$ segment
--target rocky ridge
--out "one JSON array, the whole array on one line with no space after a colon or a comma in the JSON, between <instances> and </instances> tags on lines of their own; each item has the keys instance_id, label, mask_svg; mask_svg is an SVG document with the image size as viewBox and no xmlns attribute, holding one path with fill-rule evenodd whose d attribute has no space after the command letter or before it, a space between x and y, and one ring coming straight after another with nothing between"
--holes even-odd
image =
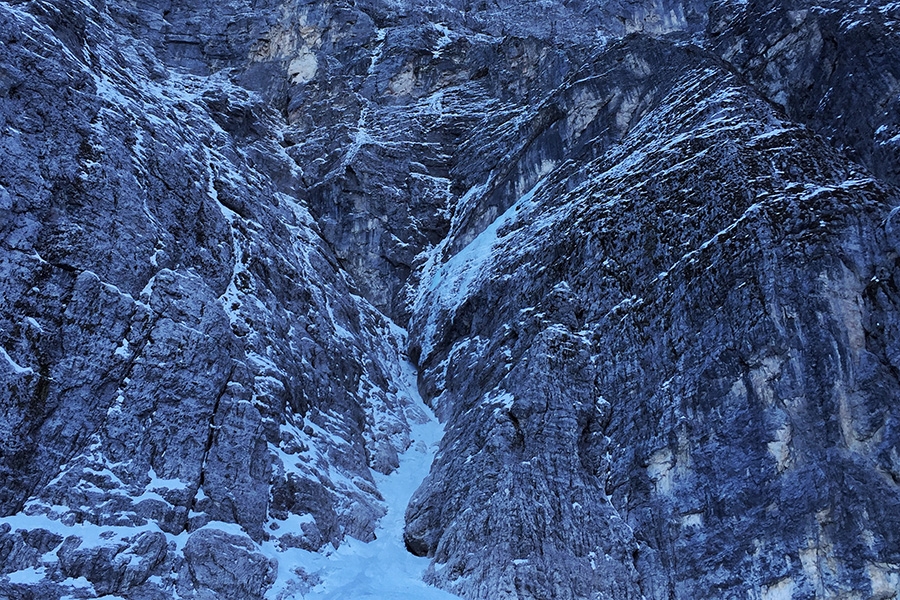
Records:
<instances>
[{"instance_id":1,"label":"rocky ridge","mask_svg":"<svg viewBox=\"0 0 900 600\"><path fill-rule=\"evenodd\" d=\"M900 588L897 301L897 191L898 5L886 2L416 2L107 2L35 0L0 3L0 295L0 387L2 398L0 462L0 597L300 598L321 580L288 557L373 538L386 509L374 474L396 470L420 413L405 381L406 360L419 363L421 391L447 428L431 472L409 503L405 538L408 550L431 560L425 580L466 598L890 598Z\"/></svg>"}]
</instances>

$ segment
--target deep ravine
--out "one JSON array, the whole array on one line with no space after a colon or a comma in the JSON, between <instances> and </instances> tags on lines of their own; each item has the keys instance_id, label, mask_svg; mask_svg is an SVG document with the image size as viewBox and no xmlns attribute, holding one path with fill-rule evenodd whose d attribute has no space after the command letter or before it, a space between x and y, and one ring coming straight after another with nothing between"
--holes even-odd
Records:
<instances>
[{"instance_id":1,"label":"deep ravine","mask_svg":"<svg viewBox=\"0 0 900 600\"><path fill-rule=\"evenodd\" d=\"M400 381L403 385L402 392L409 395L410 400L406 412L411 424L410 447L400 455L399 467L388 475L376 475L375 481L387 509L375 531L376 540L367 543L350 539L336 549L330 548L317 553L300 550L280 552L266 543L261 548L279 561L279 576L267 596L279 600L300 596L306 600L341 600L350 598L362 600L451 600L459 597L423 583L422 576L430 561L410 554L403 541L404 517L411 496L427 475L444 429L418 395L416 384L416 373L413 365L405 363ZM305 581L301 573L307 574Z\"/></svg>"}]
</instances>

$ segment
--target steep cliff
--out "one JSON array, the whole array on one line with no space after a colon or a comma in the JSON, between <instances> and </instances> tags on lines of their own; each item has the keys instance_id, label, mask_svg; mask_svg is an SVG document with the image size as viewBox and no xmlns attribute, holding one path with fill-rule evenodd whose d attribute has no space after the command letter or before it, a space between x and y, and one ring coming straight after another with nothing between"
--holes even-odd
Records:
<instances>
[{"instance_id":1,"label":"steep cliff","mask_svg":"<svg viewBox=\"0 0 900 600\"><path fill-rule=\"evenodd\" d=\"M403 543L414 558L390 577L417 577L467 599L893 598L900 592L900 240L896 220L900 130L900 5L886 2L819 1L402 2L31 0L0 4L0 598L291 598L395 593L340 574L400 544L398 514L406 513ZM415 462L429 465L429 419L418 391L446 428L427 477L405 506ZM397 579L411 597L439 594Z\"/></svg>"},{"instance_id":2,"label":"steep cliff","mask_svg":"<svg viewBox=\"0 0 900 600\"><path fill-rule=\"evenodd\" d=\"M793 591L797 597L837 597L854 591L874 594L896 557L898 516L895 403L897 341L888 317L898 298L892 238L882 228L890 211L889 190L827 147L807 130L789 123L721 64L699 51L636 37L609 48L538 111L559 115L544 134L557 141L541 160L554 166L535 183L528 181L497 209L503 214L456 253L452 234L427 267L413 319L426 389L449 428L434 468L409 508L407 539L412 550L435 558L427 578L467 597L492 598L501 590L518 597L585 598L750 597L768 588ZM594 98L601 107L591 125L607 132L624 122L636 123L596 159L580 149L571 98ZM473 192L468 202L486 204L492 184ZM468 240L468 228L450 230ZM609 102L617 93L631 102Z\"/></svg>"}]
</instances>

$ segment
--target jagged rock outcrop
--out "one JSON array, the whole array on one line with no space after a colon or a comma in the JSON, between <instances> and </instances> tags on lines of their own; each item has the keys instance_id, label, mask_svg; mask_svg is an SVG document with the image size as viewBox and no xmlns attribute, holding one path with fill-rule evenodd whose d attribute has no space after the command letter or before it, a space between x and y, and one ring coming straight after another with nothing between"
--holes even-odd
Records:
<instances>
[{"instance_id":1,"label":"jagged rock outcrop","mask_svg":"<svg viewBox=\"0 0 900 600\"><path fill-rule=\"evenodd\" d=\"M560 2L205 0L161 1L26 0L0 3L0 598L286 598L311 591L319 576L285 560L372 537L385 508L374 474L395 470L417 416L405 384L407 352L420 368L420 391L444 421L447 432L430 473L408 507L405 541L410 552L431 558L426 580L465 598L653 599L724 598L892 598L900 589L900 475L898 305L898 6L884 1L627 0Z\"/></svg>"},{"instance_id":2,"label":"jagged rock outcrop","mask_svg":"<svg viewBox=\"0 0 900 600\"><path fill-rule=\"evenodd\" d=\"M488 184L470 197L476 214L500 199L499 216L488 228L452 227L466 241L457 252L451 236L426 273L412 326L421 344L426 389L450 427L432 472L409 507L407 537L411 550L435 557L429 579L467 597L601 598L732 597L779 589L800 597L837 597L854 591L877 596L896 571L898 495L895 455L898 441L891 406L898 383L895 356L881 329L897 302L893 246L884 227L896 194L848 162L804 128L792 125L708 54L644 38L632 38L605 51L532 118L545 124L542 160L558 166L515 187ZM581 151L571 97L598 99L590 142ZM497 540L514 540L506 561L496 559Z\"/></svg>"},{"instance_id":3,"label":"jagged rock outcrop","mask_svg":"<svg viewBox=\"0 0 900 600\"><path fill-rule=\"evenodd\" d=\"M709 29L709 46L753 82L754 87L783 108L791 119L809 126L853 160L866 166L875 176L897 184L900 145L898 115L897 81L900 76L900 48L896 26L897 5L886 2L770 2L723 3L712 8Z\"/></svg>"},{"instance_id":4,"label":"jagged rock outcrop","mask_svg":"<svg viewBox=\"0 0 900 600\"><path fill-rule=\"evenodd\" d=\"M356 292L301 200L300 174L276 137L280 116L258 96L226 82L166 70L146 44L123 33L102 7L61 2L1 5L5 89L2 101L2 314L0 511L21 517L5 534L4 573L30 569L47 570L37 596L57 597L83 575L97 592L139 597L179 592L183 598L210 588L227 597L261 596L273 581L267 570L219 589L206 580L218 576L201 562L227 559L240 548L270 540L281 547L321 548L350 536L369 540L384 509L370 470L389 472L409 442L404 395L396 383L404 343L392 324ZM110 535L79 546L91 568L67 566L69 545L62 541L26 562L9 560L8 553L21 555L21 532L40 527L61 537ZM117 566L131 537L147 528L166 534L163 560L143 546L132 554L152 565L141 577L120 576ZM215 539L192 540L220 522L238 525L244 540L232 535L217 553ZM13 598L27 588L6 583Z\"/></svg>"}]
</instances>

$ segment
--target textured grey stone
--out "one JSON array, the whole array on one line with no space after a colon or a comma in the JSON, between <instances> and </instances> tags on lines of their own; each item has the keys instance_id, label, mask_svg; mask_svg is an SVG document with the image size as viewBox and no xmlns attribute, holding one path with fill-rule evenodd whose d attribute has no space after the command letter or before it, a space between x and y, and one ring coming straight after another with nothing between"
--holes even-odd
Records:
<instances>
[{"instance_id":1,"label":"textured grey stone","mask_svg":"<svg viewBox=\"0 0 900 600\"><path fill-rule=\"evenodd\" d=\"M409 355L419 363L421 392L445 421L447 434L431 472L408 506L405 541L412 552L432 558L426 580L468 598L888 598L900 588L898 391L897 168L897 6L890 2L729 0L475 3L459 0L402 2L33 0L0 3L0 512L0 596L19 599L116 594L131 599L263 597L277 579L271 548L325 551L351 537L370 541L385 510L372 472L390 473L409 444L408 398L397 383L405 342L387 317L411 329ZM316 573L300 572L280 591L303 594L318 582ZM10 574L33 569L44 575L36 584L13 583Z\"/></svg>"},{"instance_id":2,"label":"textured grey stone","mask_svg":"<svg viewBox=\"0 0 900 600\"><path fill-rule=\"evenodd\" d=\"M865 165L876 175L894 184L898 183L900 108L898 101L900 70L900 53L895 22L898 15L896 4L880 2L773 2L723 3L714 7L709 25L710 45L751 80L769 99L783 107L791 118L810 126L855 161Z\"/></svg>"},{"instance_id":3,"label":"textured grey stone","mask_svg":"<svg viewBox=\"0 0 900 600\"><path fill-rule=\"evenodd\" d=\"M884 290L877 310L865 299L885 283L894 255L882 229L896 193L871 178L802 128L789 124L713 59L696 50L635 37L607 50L536 116L546 129L531 138L546 149L526 148L513 172L527 173L531 155L563 165L546 175L532 202L521 202L495 233L460 212L451 228L463 241L448 240L431 275L443 285L429 288L426 274L412 324L420 344L425 390L449 426L431 474L410 503L406 536L411 551L435 558L428 579L469 598L735 597L775 589L823 598L889 589L877 565L894 563L898 494L887 456L897 444L890 407L898 383L878 328L897 296ZM596 112L590 127L607 134L582 151L566 128L574 120L563 98L603 94L590 75L623 69L612 79L631 99ZM518 185L487 185L470 201L476 214L505 212L539 177L535 175ZM498 238L480 258L466 254L470 247L486 248L477 235ZM478 558L503 544L513 542L505 557ZM470 261L470 274L455 275L447 266ZM827 568L810 557L828 555Z\"/></svg>"},{"instance_id":4,"label":"textured grey stone","mask_svg":"<svg viewBox=\"0 0 900 600\"><path fill-rule=\"evenodd\" d=\"M265 591L275 580L278 563L254 551L256 547L249 538L230 534L215 529L201 529L190 536L185 546L186 567L196 590L194 597L201 599L222 597L237 598L241 597L251 599L262 598ZM189 590L186 579L182 577L179 583Z\"/></svg>"},{"instance_id":5,"label":"textured grey stone","mask_svg":"<svg viewBox=\"0 0 900 600\"><path fill-rule=\"evenodd\" d=\"M63 542L63 537L43 529L11 531L11 527L7 524L3 524L0 528L1 534L0 558L3 564L2 571L6 573L28 568L39 566L42 555L55 549Z\"/></svg>"},{"instance_id":6,"label":"textured grey stone","mask_svg":"<svg viewBox=\"0 0 900 600\"><path fill-rule=\"evenodd\" d=\"M369 469L391 471L409 440L403 398L392 379L400 351L385 318L357 295L300 200L299 169L279 145L279 113L259 95L229 84L226 78L206 81L166 69L171 54L154 55L152 35L139 41L116 23L124 6L59 2L3 5L2 189L2 330L3 448L0 457L2 514L52 519L63 532L80 527L156 527L171 535L184 535L214 520L237 524L258 543L273 536L293 536L310 549L340 542L346 534L370 540L383 509ZM36 594L64 596L67 580L85 572L97 592L116 589L123 576L133 598L171 597L184 559L173 547L164 560L146 567L165 584L138 581L115 570L127 536L100 545L72 539L63 556L47 557L48 582ZM11 554L24 556L21 568L39 567L23 539L10 533ZM279 530L278 521L313 514L309 533ZM284 498L270 508L271 494L287 481L305 482ZM366 419L373 421L373 434L364 432Z\"/></svg>"},{"instance_id":7,"label":"textured grey stone","mask_svg":"<svg viewBox=\"0 0 900 600\"><path fill-rule=\"evenodd\" d=\"M114 545L107 545L79 550L82 540L76 537L67 538L58 552L60 568L64 576L73 578L84 577L90 582L99 595L122 593L145 582L152 571L165 560L167 549L165 536L158 532L146 532Z\"/></svg>"}]
</instances>

